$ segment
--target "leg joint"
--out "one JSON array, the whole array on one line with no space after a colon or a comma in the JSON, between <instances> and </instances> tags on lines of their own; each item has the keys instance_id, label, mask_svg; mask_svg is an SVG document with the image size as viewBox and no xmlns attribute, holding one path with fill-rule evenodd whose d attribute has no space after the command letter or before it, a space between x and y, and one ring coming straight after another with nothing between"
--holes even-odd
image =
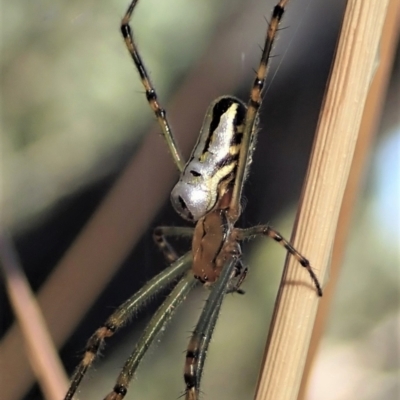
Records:
<instances>
[{"instance_id":1,"label":"leg joint","mask_svg":"<svg viewBox=\"0 0 400 400\"><path fill-rule=\"evenodd\" d=\"M127 392L127 388L122 384L116 384L113 389L113 390L115 393L123 398L126 394Z\"/></svg>"},{"instance_id":2,"label":"leg joint","mask_svg":"<svg viewBox=\"0 0 400 400\"><path fill-rule=\"evenodd\" d=\"M131 28L130 28L129 24L125 23L122 23L121 28L121 32L124 38L125 39L132 36Z\"/></svg>"},{"instance_id":3,"label":"leg joint","mask_svg":"<svg viewBox=\"0 0 400 400\"><path fill-rule=\"evenodd\" d=\"M155 101L157 99L157 95L154 89L152 88L148 90L146 90L146 97L149 102L151 101Z\"/></svg>"}]
</instances>

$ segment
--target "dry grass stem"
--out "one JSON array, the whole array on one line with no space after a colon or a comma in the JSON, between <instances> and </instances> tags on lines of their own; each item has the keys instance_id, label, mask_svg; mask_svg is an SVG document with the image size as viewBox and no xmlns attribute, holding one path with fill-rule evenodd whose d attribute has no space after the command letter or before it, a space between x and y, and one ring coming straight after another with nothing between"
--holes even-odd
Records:
<instances>
[{"instance_id":1,"label":"dry grass stem","mask_svg":"<svg viewBox=\"0 0 400 400\"><path fill-rule=\"evenodd\" d=\"M24 274L13 246L4 232L0 232L0 262L3 272L7 292L15 314L19 322L24 340L24 346L26 349L30 363L40 386L45 399L50 400L57 400L61 398L65 392L68 384L68 378L61 363L56 349L49 334L44 318Z\"/></svg>"},{"instance_id":2,"label":"dry grass stem","mask_svg":"<svg viewBox=\"0 0 400 400\"><path fill-rule=\"evenodd\" d=\"M294 233L292 238L294 245L309 257L321 281L324 282L328 269L340 210L344 192L348 178L366 99L375 71L381 34L387 8L388 1L377 2L373 0L349 0L347 6L336 55L317 131ZM318 305L318 299L306 272L298 267L293 258L289 258L286 264L270 330L255 399L293 400L297 398Z\"/></svg>"},{"instance_id":3,"label":"dry grass stem","mask_svg":"<svg viewBox=\"0 0 400 400\"><path fill-rule=\"evenodd\" d=\"M398 0L391 0L388 8L387 17L384 25L380 49L380 62L368 96L360 128L359 138L357 142L352 165L343 200L338 222L338 227L334 243L329 281L317 313L316 321L313 331L299 395L299 399L305 399L308 377L324 331L329 314L345 251L354 208L367 162L370 155L374 137L380 119L386 91L390 76L391 67L393 63L399 31L400 8L398 6Z\"/></svg>"}]
</instances>

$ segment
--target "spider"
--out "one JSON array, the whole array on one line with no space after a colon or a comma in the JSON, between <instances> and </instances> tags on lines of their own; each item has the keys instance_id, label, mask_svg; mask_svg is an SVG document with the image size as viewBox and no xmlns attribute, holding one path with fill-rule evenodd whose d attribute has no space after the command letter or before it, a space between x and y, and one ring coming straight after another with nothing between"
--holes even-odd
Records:
<instances>
[{"instance_id":1,"label":"spider","mask_svg":"<svg viewBox=\"0 0 400 400\"><path fill-rule=\"evenodd\" d=\"M235 226L241 212L240 201L245 180L251 163L257 129L258 116L270 53L287 1L282 0L274 7L268 28L261 58L247 104L232 96L222 96L213 101L208 109L196 144L188 161L185 164L177 146L164 110L159 104L156 92L145 68L133 37L130 21L139 0L132 0L121 23L121 32L145 90L147 100L157 119L175 164L180 173L180 179L171 192L171 201L176 211L185 219L195 223L195 228L179 227L157 227L154 232L154 240L170 264L166 269L146 283L139 291L121 305L91 337L87 343L84 356L73 374L65 399L72 399L83 377L104 344L105 339L111 336L125 324L149 298L162 289L176 283L167 298L155 313L125 364L111 392L106 396L106 400L120 400L124 398L136 370L151 343L192 289L199 283L210 288L210 294L189 342L184 370L186 400L198 399L202 374L208 346L217 320L224 295L230 292L244 294L240 287L246 277L247 269L242 263L240 243L244 240L259 235L270 237L283 246L309 273L318 295L322 297L322 288L307 259L274 229L267 225L258 225L244 230ZM167 238L177 236L192 238L192 249L180 258Z\"/></svg>"}]
</instances>

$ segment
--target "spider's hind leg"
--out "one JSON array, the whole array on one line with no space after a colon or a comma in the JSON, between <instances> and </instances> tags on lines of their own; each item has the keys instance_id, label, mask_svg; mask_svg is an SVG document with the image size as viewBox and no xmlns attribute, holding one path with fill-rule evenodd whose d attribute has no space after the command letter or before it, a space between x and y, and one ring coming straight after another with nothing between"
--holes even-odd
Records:
<instances>
[{"instance_id":1,"label":"spider's hind leg","mask_svg":"<svg viewBox=\"0 0 400 400\"><path fill-rule=\"evenodd\" d=\"M122 400L126 394L130 383L147 350L154 341L158 334L165 326L175 313L178 307L185 299L191 290L198 282L194 277L191 271L187 271L171 292L165 301L161 305L152 318L146 328L131 354L125 363L111 393L106 396L105 400Z\"/></svg>"},{"instance_id":2,"label":"spider's hind leg","mask_svg":"<svg viewBox=\"0 0 400 400\"><path fill-rule=\"evenodd\" d=\"M235 270L238 260L236 257L231 257L225 264L218 280L213 285L209 296L204 307L197 324L192 334L186 353L186 360L184 370L184 379L186 384L185 397L186 400L198 400L199 396L201 379L208 347L216 324L224 296L229 289L230 282L235 278L236 274Z\"/></svg>"},{"instance_id":3,"label":"spider's hind leg","mask_svg":"<svg viewBox=\"0 0 400 400\"><path fill-rule=\"evenodd\" d=\"M104 344L106 338L110 337L117 331L145 304L157 293L171 284L190 267L193 253L189 252L180 258L169 267L164 270L145 284L142 288L115 310L102 326L91 336L86 345L84 356L74 372L72 377L70 386L64 400L71 400L83 378Z\"/></svg>"}]
</instances>

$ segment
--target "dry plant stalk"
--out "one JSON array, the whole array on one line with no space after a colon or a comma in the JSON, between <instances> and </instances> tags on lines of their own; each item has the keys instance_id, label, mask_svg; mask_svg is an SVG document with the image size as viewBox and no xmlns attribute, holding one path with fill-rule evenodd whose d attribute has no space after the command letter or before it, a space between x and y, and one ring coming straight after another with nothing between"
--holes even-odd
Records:
<instances>
[{"instance_id":1,"label":"dry plant stalk","mask_svg":"<svg viewBox=\"0 0 400 400\"><path fill-rule=\"evenodd\" d=\"M68 386L68 377L58 356L57 350L54 346L39 306L22 269L13 245L5 233L0 231L0 266L2 270L6 287L14 312L18 319L24 338L25 346L30 363L33 369L45 399L50 400L56 400L62 398Z\"/></svg>"},{"instance_id":2,"label":"dry plant stalk","mask_svg":"<svg viewBox=\"0 0 400 400\"><path fill-rule=\"evenodd\" d=\"M380 62L369 92L361 124L359 136L356 146L352 165L343 200L338 222L338 227L333 249L330 277L327 287L318 310L314 327L299 395L299 399L306 399L308 377L323 334L340 273L341 265L346 247L351 220L367 161L371 152L374 136L378 126L383 107L386 90L388 85L399 33L400 11L398 0L391 0L388 7L387 17L384 25L380 48Z\"/></svg>"},{"instance_id":3,"label":"dry plant stalk","mask_svg":"<svg viewBox=\"0 0 400 400\"><path fill-rule=\"evenodd\" d=\"M294 246L309 257L322 283L327 274L338 218L355 148L365 102L375 70L380 39L389 0L377 2L373 0L349 0L347 6L328 88L321 113L300 206L292 239ZM289 258L286 263L268 338L256 394L256 400L295 400L298 394L318 304L318 299L308 278L306 271L299 269L294 258Z\"/></svg>"}]
</instances>

